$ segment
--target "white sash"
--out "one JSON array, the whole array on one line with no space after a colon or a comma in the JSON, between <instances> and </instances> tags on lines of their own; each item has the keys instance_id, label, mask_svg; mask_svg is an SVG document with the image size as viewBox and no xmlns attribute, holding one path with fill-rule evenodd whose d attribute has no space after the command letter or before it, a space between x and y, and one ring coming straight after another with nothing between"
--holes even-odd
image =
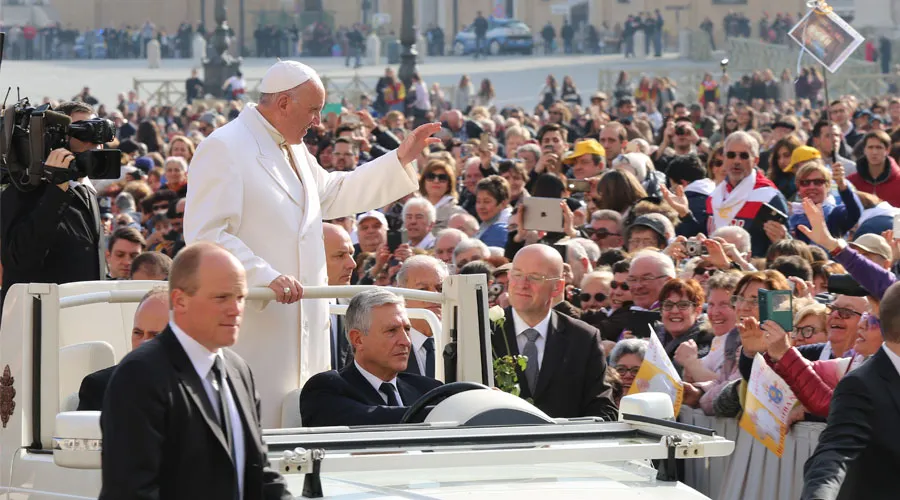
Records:
<instances>
[{"instance_id":1,"label":"white sash","mask_svg":"<svg viewBox=\"0 0 900 500\"><path fill-rule=\"evenodd\" d=\"M754 188L757 179L756 172L752 170L751 174L744 178L737 186L732 189L730 193L726 190L728 185L727 180L719 184L714 190L711 195L711 203L714 226L713 230L725 227L731 224L736 215L740 209L748 199Z\"/></svg>"}]
</instances>

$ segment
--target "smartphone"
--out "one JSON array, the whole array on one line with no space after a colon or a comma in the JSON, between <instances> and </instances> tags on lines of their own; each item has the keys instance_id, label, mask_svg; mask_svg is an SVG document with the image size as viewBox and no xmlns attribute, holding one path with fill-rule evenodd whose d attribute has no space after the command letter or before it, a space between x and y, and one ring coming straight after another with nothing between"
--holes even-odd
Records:
<instances>
[{"instance_id":1,"label":"smartphone","mask_svg":"<svg viewBox=\"0 0 900 500\"><path fill-rule=\"evenodd\" d=\"M754 227L760 227L770 220L786 226L788 221L788 216L779 210L767 203L763 203L759 209L755 218L754 219Z\"/></svg>"},{"instance_id":2,"label":"smartphone","mask_svg":"<svg viewBox=\"0 0 900 500\"><path fill-rule=\"evenodd\" d=\"M342 115L341 120L341 124L359 125L360 121L360 117L355 114L350 113Z\"/></svg>"},{"instance_id":3,"label":"smartphone","mask_svg":"<svg viewBox=\"0 0 900 500\"><path fill-rule=\"evenodd\" d=\"M758 298L760 318L760 323L770 320L775 321L786 332L791 332L793 328L792 294L791 290L768 290L760 289Z\"/></svg>"},{"instance_id":4,"label":"smartphone","mask_svg":"<svg viewBox=\"0 0 900 500\"><path fill-rule=\"evenodd\" d=\"M590 192L591 188L591 183L587 180L573 180L575 179L567 181L568 190L573 193L578 192Z\"/></svg>"},{"instance_id":5,"label":"smartphone","mask_svg":"<svg viewBox=\"0 0 900 500\"><path fill-rule=\"evenodd\" d=\"M407 242L406 232L402 230L389 230L387 233L387 242L389 249L391 253L395 252L398 247L403 244Z\"/></svg>"}]
</instances>

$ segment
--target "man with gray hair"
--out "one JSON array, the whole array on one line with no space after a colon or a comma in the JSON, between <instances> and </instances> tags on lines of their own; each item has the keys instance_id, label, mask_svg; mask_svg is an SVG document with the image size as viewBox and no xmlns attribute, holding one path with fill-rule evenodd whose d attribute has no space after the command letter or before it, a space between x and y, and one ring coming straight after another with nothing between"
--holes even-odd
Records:
<instances>
[{"instance_id":1,"label":"man with gray hair","mask_svg":"<svg viewBox=\"0 0 900 500\"><path fill-rule=\"evenodd\" d=\"M420 197L412 197L403 206L402 214L404 223L403 226L407 234L409 246L423 250L428 250L432 249L435 243L436 239L431 230L433 228L436 218L436 211L434 207L428 199Z\"/></svg>"},{"instance_id":2,"label":"man with gray hair","mask_svg":"<svg viewBox=\"0 0 900 500\"><path fill-rule=\"evenodd\" d=\"M745 131L732 132L725 140L724 147L726 181L719 184L708 198L704 214L692 214L702 226L707 227L707 233L711 233L718 229L730 226L743 227L751 236L752 255L758 257L764 256L769 245L779 234L786 234L786 229L781 233L778 222L768 216L763 220L757 220L757 215L764 206L768 205L784 214L788 214L787 202L774 183L765 176L762 170L757 168L759 161L759 145L756 139Z\"/></svg>"},{"instance_id":3,"label":"man with gray hair","mask_svg":"<svg viewBox=\"0 0 900 500\"><path fill-rule=\"evenodd\" d=\"M466 264L473 261L486 259L490 257L490 251L486 244L479 240L472 238L461 241L454 250L453 255L453 261L454 267L458 270Z\"/></svg>"},{"instance_id":4,"label":"man with gray hair","mask_svg":"<svg viewBox=\"0 0 900 500\"><path fill-rule=\"evenodd\" d=\"M602 250L607 250L611 248L620 248L624 245L623 230L623 222L622 215L618 212L607 209L601 209L593 212L591 216L589 236Z\"/></svg>"},{"instance_id":5,"label":"man with gray hair","mask_svg":"<svg viewBox=\"0 0 900 500\"><path fill-rule=\"evenodd\" d=\"M350 301L346 314L348 337L354 353L354 361L338 372L333 370L315 375L302 388L299 403L303 426L312 427L390 424L398 424L409 407L424 394L442 384L438 380L404 372L408 363L411 344L409 334L411 328L403 298L383 288L373 288L358 294Z\"/></svg>"},{"instance_id":6,"label":"man with gray hair","mask_svg":"<svg viewBox=\"0 0 900 500\"><path fill-rule=\"evenodd\" d=\"M460 242L469 238L465 233L457 229L447 228L438 232L436 236L436 241L434 247L434 256L449 266L453 264L453 254L456 247Z\"/></svg>"},{"instance_id":7,"label":"man with gray hair","mask_svg":"<svg viewBox=\"0 0 900 500\"><path fill-rule=\"evenodd\" d=\"M677 277L674 263L668 255L658 251L651 249L639 251L632 259L627 282L632 292L633 304L630 310L631 318L628 329L633 337L645 338L649 336L651 326L658 335L662 330L660 325L661 317L658 298L663 287L667 282Z\"/></svg>"},{"instance_id":8,"label":"man with gray hair","mask_svg":"<svg viewBox=\"0 0 900 500\"><path fill-rule=\"evenodd\" d=\"M473 216L468 213L457 213L448 218L448 227L462 231L469 237L473 237L477 232L479 228L478 220Z\"/></svg>"},{"instance_id":9,"label":"man with gray hair","mask_svg":"<svg viewBox=\"0 0 900 500\"><path fill-rule=\"evenodd\" d=\"M434 257L426 255L415 255L405 261L398 272L396 278L398 287L433 292L441 292L443 280L450 274L446 264ZM424 319L411 319L410 339L411 343L410 357L406 372L435 378L435 350L441 346L436 346L432 329ZM418 308L430 310L441 320L441 304L437 303L406 299L407 308Z\"/></svg>"}]
</instances>

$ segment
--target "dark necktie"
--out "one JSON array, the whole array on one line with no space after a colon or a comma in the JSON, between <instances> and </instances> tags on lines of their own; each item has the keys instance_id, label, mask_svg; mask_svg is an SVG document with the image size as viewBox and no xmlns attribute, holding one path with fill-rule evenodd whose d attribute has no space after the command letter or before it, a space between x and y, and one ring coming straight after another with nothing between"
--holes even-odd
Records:
<instances>
[{"instance_id":1,"label":"dark necktie","mask_svg":"<svg viewBox=\"0 0 900 500\"><path fill-rule=\"evenodd\" d=\"M224 381L224 363L221 356L217 356L211 370L216 382L214 388L218 394L218 403L220 418L219 422L226 439L232 459L235 460L235 451L233 439L233 425L226 399L226 395Z\"/></svg>"},{"instance_id":2,"label":"dark necktie","mask_svg":"<svg viewBox=\"0 0 900 500\"><path fill-rule=\"evenodd\" d=\"M380 392L384 394L387 398L387 406L400 406L396 396L393 384L387 382L383 382L380 387Z\"/></svg>"},{"instance_id":3,"label":"dark necktie","mask_svg":"<svg viewBox=\"0 0 900 500\"><path fill-rule=\"evenodd\" d=\"M424 375L428 377L435 378L435 356L434 337L428 337L425 341L423 345L426 352L425 372Z\"/></svg>"},{"instance_id":4,"label":"dark necktie","mask_svg":"<svg viewBox=\"0 0 900 500\"><path fill-rule=\"evenodd\" d=\"M522 355L528 357L525 372L526 380L531 394L534 395L537 380L539 372L539 367L538 352L535 340L541 336L537 330L529 328L523 332L527 340L523 350Z\"/></svg>"}]
</instances>

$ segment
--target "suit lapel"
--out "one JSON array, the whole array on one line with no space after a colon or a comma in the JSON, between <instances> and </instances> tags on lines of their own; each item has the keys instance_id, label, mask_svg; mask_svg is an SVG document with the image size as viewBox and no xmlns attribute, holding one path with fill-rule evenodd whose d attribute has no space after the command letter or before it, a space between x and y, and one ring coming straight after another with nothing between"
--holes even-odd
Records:
<instances>
[{"instance_id":1,"label":"suit lapel","mask_svg":"<svg viewBox=\"0 0 900 500\"><path fill-rule=\"evenodd\" d=\"M350 363L345 369L340 372L343 377L355 388L361 392L368 400L368 404L379 405L383 405L385 404L384 400L380 394L362 375L357 369L355 363Z\"/></svg>"},{"instance_id":2,"label":"suit lapel","mask_svg":"<svg viewBox=\"0 0 900 500\"><path fill-rule=\"evenodd\" d=\"M192 363L173 332L168 326L159 336L160 340L166 345L170 353L170 358L181 382L187 392L199 410L206 423L221 445L224 452L230 457L231 453L226 439L219 424L218 419L201 381Z\"/></svg>"},{"instance_id":3,"label":"suit lapel","mask_svg":"<svg viewBox=\"0 0 900 500\"><path fill-rule=\"evenodd\" d=\"M559 313L551 310L550 323L545 344L544 353L538 376L534 397L537 398L547 389L549 383L558 367L566 362L564 358L568 345L568 341L565 331L559 328Z\"/></svg>"},{"instance_id":4,"label":"suit lapel","mask_svg":"<svg viewBox=\"0 0 900 500\"><path fill-rule=\"evenodd\" d=\"M402 400L402 406L411 406L415 401L419 399L422 395L417 389L398 376L397 381L397 387Z\"/></svg>"},{"instance_id":5,"label":"suit lapel","mask_svg":"<svg viewBox=\"0 0 900 500\"><path fill-rule=\"evenodd\" d=\"M888 355L884 351L885 347L883 346L875 355L873 362L877 363L877 367L881 377L885 380L888 392L893 400L896 407L900 411L900 376Z\"/></svg>"},{"instance_id":6,"label":"suit lapel","mask_svg":"<svg viewBox=\"0 0 900 500\"><path fill-rule=\"evenodd\" d=\"M262 440L258 432L258 428L254 417L255 405L251 397L250 390L237 368L229 350L223 350L226 371L229 385L243 419L245 433L249 432L251 438L253 443L258 443Z\"/></svg>"}]
</instances>

